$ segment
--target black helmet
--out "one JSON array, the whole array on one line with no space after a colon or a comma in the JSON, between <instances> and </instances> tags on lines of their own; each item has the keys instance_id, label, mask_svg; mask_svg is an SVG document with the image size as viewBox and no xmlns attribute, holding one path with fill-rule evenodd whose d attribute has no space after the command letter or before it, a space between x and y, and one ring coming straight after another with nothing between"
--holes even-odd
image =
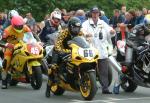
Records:
<instances>
[{"instance_id":1,"label":"black helmet","mask_svg":"<svg viewBox=\"0 0 150 103\"><path fill-rule=\"evenodd\" d=\"M68 25L68 29L72 36L77 36L79 34L81 27L81 23L80 19L76 17L73 17L69 20Z\"/></svg>"}]
</instances>

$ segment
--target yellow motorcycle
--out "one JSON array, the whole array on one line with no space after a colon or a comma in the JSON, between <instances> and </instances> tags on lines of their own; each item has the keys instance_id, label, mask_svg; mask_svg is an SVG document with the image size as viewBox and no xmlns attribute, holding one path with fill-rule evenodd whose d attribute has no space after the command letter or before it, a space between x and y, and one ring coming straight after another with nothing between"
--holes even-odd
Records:
<instances>
[{"instance_id":1,"label":"yellow motorcycle","mask_svg":"<svg viewBox=\"0 0 150 103\"><path fill-rule=\"evenodd\" d=\"M83 37L79 36L76 37L74 37L70 42L69 40L68 44L72 51L71 55L67 55L61 58L63 59L58 62L59 67L55 70L51 70L49 72L51 71L51 73L49 76L49 77L53 77L53 79L48 79L48 81L45 95L47 96L45 97L50 97L50 91L55 95L61 95L66 91L64 90L72 91L76 91L81 92L82 97L86 100L92 100L96 94L97 90L96 80L96 76L95 69L97 64L97 60L99 57L97 49L94 48L89 46L89 45Z\"/></svg>"},{"instance_id":2,"label":"yellow motorcycle","mask_svg":"<svg viewBox=\"0 0 150 103\"><path fill-rule=\"evenodd\" d=\"M11 86L14 86L18 84L18 82L29 83L31 83L32 88L35 89L40 89L42 85L42 75L41 60L43 56L43 47L40 45L38 43L34 37L33 37L32 33L29 32L24 34L23 40L18 40L18 43L14 46L14 50L10 66L10 73L9 73L11 77L9 78L9 82Z\"/></svg>"}]
</instances>

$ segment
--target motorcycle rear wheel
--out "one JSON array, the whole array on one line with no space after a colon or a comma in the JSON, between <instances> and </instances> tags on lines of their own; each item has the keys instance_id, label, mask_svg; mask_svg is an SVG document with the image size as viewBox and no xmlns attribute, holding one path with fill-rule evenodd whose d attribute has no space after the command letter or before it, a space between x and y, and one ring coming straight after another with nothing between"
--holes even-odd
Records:
<instances>
[{"instance_id":1,"label":"motorcycle rear wheel","mask_svg":"<svg viewBox=\"0 0 150 103\"><path fill-rule=\"evenodd\" d=\"M42 74L41 67L39 66L35 66L33 67L32 68L31 82L31 85L33 89L37 90L41 88L42 84Z\"/></svg>"},{"instance_id":2,"label":"motorcycle rear wheel","mask_svg":"<svg viewBox=\"0 0 150 103\"><path fill-rule=\"evenodd\" d=\"M131 92L131 93L135 91L137 87L137 84L136 84L132 81L126 77L123 77L122 79L121 88L126 92Z\"/></svg>"},{"instance_id":3,"label":"motorcycle rear wheel","mask_svg":"<svg viewBox=\"0 0 150 103\"><path fill-rule=\"evenodd\" d=\"M97 90L96 79L95 72L86 72L81 75L81 79L80 82L81 80L80 86L80 90L82 97L86 100L92 100L96 94Z\"/></svg>"}]
</instances>

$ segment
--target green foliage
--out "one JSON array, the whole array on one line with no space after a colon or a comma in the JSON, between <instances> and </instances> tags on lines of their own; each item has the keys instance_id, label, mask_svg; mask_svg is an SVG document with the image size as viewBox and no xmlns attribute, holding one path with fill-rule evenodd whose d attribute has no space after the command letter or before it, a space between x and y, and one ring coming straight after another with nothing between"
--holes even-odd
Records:
<instances>
[{"instance_id":1,"label":"green foliage","mask_svg":"<svg viewBox=\"0 0 150 103\"><path fill-rule=\"evenodd\" d=\"M61 9L64 8L68 10L68 11L73 10L81 9L88 10L93 6L97 5L98 7L106 12L106 15L112 15L112 10L118 8L116 9L120 9L122 4L125 4L127 7L127 9L143 9L141 8L145 7L149 9L150 9L150 0L0 0L0 2L1 6L0 11L3 11L8 12L8 10L13 9L15 9L19 11L19 13L23 15L28 12L31 12L36 19L38 21L42 20L46 14L51 12L52 11L57 7Z\"/></svg>"}]
</instances>

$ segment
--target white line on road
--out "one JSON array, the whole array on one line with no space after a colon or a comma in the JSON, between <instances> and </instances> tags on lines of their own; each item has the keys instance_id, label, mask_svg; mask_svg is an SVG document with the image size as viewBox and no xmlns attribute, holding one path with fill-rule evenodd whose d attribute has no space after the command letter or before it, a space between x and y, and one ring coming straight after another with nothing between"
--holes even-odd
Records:
<instances>
[{"instance_id":1,"label":"white line on road","mask_svg":"<svg viewBox=\"0 0 150 103\"><path fill-rule=\"evenodd\" d=\"M89 101L75 100L71 100L73 101L68 103L94 103L98 102L111 103L115 103L115 101L120 101L133 100L139 100L146 99L150 99L150 97L141 97L137 98L125 98L121 99L117 98L108 98L108 100L95 100Z\"/></svg>"}]
</instances>

